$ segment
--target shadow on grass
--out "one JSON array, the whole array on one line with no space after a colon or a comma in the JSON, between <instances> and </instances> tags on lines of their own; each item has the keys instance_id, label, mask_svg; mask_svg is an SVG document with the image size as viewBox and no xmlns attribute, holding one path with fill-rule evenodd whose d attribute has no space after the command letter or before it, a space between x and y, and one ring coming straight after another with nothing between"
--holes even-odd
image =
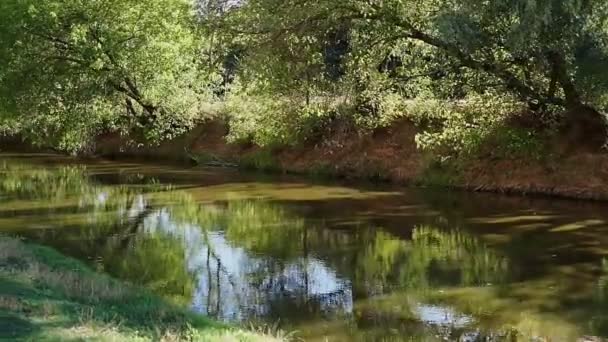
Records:
<instances>
[{"instance_id":1,"label":"shadow on grass","mask_svg":"<svg viewBox=\"0 0 608 342\"><path fill-rule=\"evenodd\" d=\"M0 237L0 340L49 340L96 339L123 340L146 339L159 340L168 335L178 340L194 334L217 333L227 327L181 309L143 290L137 289L90 270L77 261L63 256L50 249L38 246L25 244L17 240Z\"/></svg>"},{"instance_id":2,"label":"shadow on grass","mask_svg":"<svg viewBox=\"0 0 608 342\"><path fill-rule=\"evenodd\" d=\"M12 314L0 311L0 340L19 339L36 334L38 331L38 327L30 321L19 316Z\"/></svg>"}]
</instances>

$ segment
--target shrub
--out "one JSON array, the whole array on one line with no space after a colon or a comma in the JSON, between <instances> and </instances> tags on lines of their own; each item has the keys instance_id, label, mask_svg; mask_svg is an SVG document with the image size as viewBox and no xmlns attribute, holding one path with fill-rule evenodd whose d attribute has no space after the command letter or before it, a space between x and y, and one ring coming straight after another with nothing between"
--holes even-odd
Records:
<instances>
[{"instance_id":1,"label":"shrub","mask_svg":"<svg viewBox=\"0 0 608 342\"><path fill-rule=\"evenodd\" d=\"M260 149L260 150L247 154L242 157L239 162L239 167L247 169L252 169L262 171L273 172L280 171L281 167L274 157L270 149Z\"/></svg>"},{"instance_id":2,"label":"shrub","mask_svg":"<svg viewBox=\"0 0 608 342\"><path fill-rule=\"evenodd\" d=\"M227 139L232 143L253 143L261 147L284 146L294 146L320 137L326 128L344 109L337 100L329 97L318 97L308 103L297 97L261 95L234 94L227 99L226 108L230 129Z\"/></svg>"},{"instance_id":3,"label":"shrub","mask_svg":"<svg viewBox=\"0 0 608 342\"><path fill-rule=\"evenodd\" d=\"M480 148L490 135L505 124L506 119L512 114L523 110L523 105L513 99L488 96L475 96L456 103L442 103L435 101L430 101L428 107L414 101L408 108L407 116L425 130L416 137L417 146L423 150L430 151L440 156L452 156L473 155L479 152Z\"/></svg>"}]
</instances>

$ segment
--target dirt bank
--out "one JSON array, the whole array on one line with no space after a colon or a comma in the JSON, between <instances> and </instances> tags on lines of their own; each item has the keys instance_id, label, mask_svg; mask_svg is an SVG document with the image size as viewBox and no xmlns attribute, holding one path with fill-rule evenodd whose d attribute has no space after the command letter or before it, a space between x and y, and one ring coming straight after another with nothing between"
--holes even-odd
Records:
<instances>
[{"instance_id":1,"label":"dirt bank","mask_svg":"<svg viewBox=\"0 0 608 342\"><path fill-rule=\"evenodd\" d=\"M418 150L414 140L417 130L412 123L402 120L385 129L363 134L336 126L321 143L270 150L248 145L227 144L224 138L228 131L226 125L219 122L210 122L197 127L184 136L156 147L142 147L118 136L108 135L100 137L97 144L97 152L104 157L134 157L206 164L221 165L239 164L243 166L284 172L382 180L403 184L447 186L472 190L506 193L546 195L580 199L608 200L608 153L595 153L571 151L564 153L559 153L551 159L540 161L509 159L492 160L482 159L469 160L465 163L456 163L459 167L449 166L438 167L429 156Z\"/></svg>"}]
</instances>

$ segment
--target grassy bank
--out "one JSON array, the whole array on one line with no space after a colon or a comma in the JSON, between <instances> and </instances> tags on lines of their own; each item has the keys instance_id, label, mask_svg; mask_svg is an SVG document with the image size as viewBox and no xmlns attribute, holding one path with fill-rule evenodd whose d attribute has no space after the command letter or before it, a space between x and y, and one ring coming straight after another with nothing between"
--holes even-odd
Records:
<instances>
[{"instance_id":1,"label":"grassy bank","mask_svg":"<svg viewBox=\"0 0 608 342\"><path fill-rule=\"evenodd\" d=\"M441 158L419 148L415 140L421 129L408 120L398 120L385 129L370 131L365 134L346 132L325 137L321 143L278 147L262 147L251 144L228 143L226 137L229 132L224 124L212 121L205 123L179 138L154 147L138 147L116 137L102 137L97 143L97 153L102 156L121 159L134 158L154 160L187 161L193 164L211 166L237 166L244 169L307 175L317 178L343 178L390 182L408 185L445 187L477 191L505 193L524 195L543 195L556 197L593 200L608 200L608 154L603 151L590 152L578 149L576 145L558 144L550 140L531 138L492 136L479 146L479 151L466 157ZM511 129L506 131L511 133L518 130Z\"/></svg>"},{"instance_id":2,"label":"grassy bank","mask_svg":"<svg viewBox=\"0 0 608 342\"><path fill-rule=\"evenodd\" d=\"M230 327L190 313L171 304L141 289L135 288L104 275L94 272L80 262L64 256L49 248L25 243L12 238L0 237L0 340L47 341L185 341L269 341L277 338L258 333L254 333Z\"/></svg>"}]
</instances>

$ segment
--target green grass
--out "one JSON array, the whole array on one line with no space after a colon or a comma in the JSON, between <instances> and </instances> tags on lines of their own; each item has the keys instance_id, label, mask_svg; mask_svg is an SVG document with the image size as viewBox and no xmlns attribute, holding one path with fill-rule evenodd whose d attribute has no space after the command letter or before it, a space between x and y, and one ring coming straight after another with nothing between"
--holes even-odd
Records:
<instances>
[{"instance_id":1,"label":"green grass","mask_svg":"<svg viewBox=\"0 0 608 342\"><path fill-rule=\"evenodd\" d=\"M435 156L430 155L425 158L427 158L426 167L418 177L414 180L414 184L421 186L432 187L451 187L462 183L460 171L461 167L460 161L449 161L451 160L443 161L440 160Z\"/></svg>"},{"instance_id":2,"label":"green grass","mask_svg":"<svg viewBox=\"0 0 608 342\"><path fill-rule=\"evenodd\" d=\"M330 164L326 162L320 161L308 167L306 175L311 178L317 180L328 180L340 177L335 168Z\"/></svg>"},{"instance_id":3,"label":"green grass","mask_svg":"<svg viewBox=\"0 0 608 342\"><path fill-rule=\"evenodd\" d=\"M280 164L276 159L270 149L260 149L260 150L243 155L240 159L238 163L240 168L248 170L255 170L265 172L278 172L282 171Z\"/></svg>"},{"instance_id":4,"label":"green grass","mask_svg":"<svg viewBox=\"0 0 608 342\"><path fill-rule=\"evenodd\" d=\"M251 332L228 326L194 314L173 305L146 291L120 282L105 275L93 271L77 260L66 257L49 248L26 243L12 238L0 237L0 341L148 341L257 341L282 340L262 330Z\"/></svg>"}]
</instances>

